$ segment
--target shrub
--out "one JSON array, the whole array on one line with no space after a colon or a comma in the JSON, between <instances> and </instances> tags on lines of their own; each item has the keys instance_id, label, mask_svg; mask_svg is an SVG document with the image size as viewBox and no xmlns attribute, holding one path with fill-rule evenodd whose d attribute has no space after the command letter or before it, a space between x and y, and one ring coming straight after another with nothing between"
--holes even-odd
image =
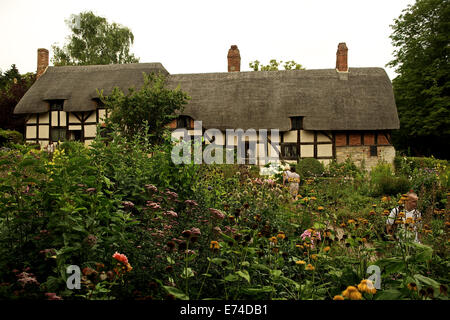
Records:
<instances>
[{"instance_id":1,"label":"shrub","mask_svg":"<svg viewBox=\"0 0 450 320\"><path fill-rule=\"evenodd\" d=\"M297 173L299 174L301 178L306 178L315 176L319 176L323 174L325 169L324 168L323 164L318 160L314 158L303 158L305 159L300 159L296 166Z\"/></svg>"},{"instance_id":2,"label":"shrub","mask_svg":"<svg viewBox=\"0 0 450 320\"><path fill-rule=\"evenodd\" d=\"M396 177L392 170L392 166L388 164L384 163L380 163L375 167L373 168L370 174L371 178L372 190L373 195L393 195L406 192L410 189L411 183L407 177L403 176Z\"/></svg>"},{"instance_id":3,"label":"shrub","mask_svg":"<svg viewBox=\"0 0 450 320\"><path fill-rule=\"evenodd\" d=\"M0 146L8 146L11 144L19 144L23 142L23 137L21 133L16 131L0 129Z\"/></svg>"}]
</instances>

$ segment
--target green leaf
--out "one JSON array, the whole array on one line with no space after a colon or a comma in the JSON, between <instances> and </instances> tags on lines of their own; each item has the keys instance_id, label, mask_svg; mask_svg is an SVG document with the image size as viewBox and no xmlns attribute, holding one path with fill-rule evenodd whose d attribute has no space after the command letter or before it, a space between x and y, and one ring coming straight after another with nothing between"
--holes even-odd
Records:
<instances>
[{"instance_id":1,"label":"green leaf","mask_svg":"<svg viewBox=\"0 0 450 320\"><path fill-rule=\"evenodd\" d=\"M415 274L414 277L416 280L418 282L422 284L428 285L434 287L434 288L438 288L440 287L440 283L432 279L419 274Z\"/></svg>"},{"instance_id":2,"label":"green leaf","mask_svg":"<svg viewBox=\"0 0 450 320\"><path fill-rule=\"evenodd\" d=\"M270 273L272 277L277 278L281 276L282 275L282 271L280 270L274 269L276 270L270 270Z\"/></svg>"},{"instance_id":3,"label":"green leaf","mask_svg":"<svg viewBox=\"0 0 450 320\"><path fill-rule=\"evenodd\" d=\"M178 288L173 287L169 286L163 286L166 291L170 294L172 294L176 298L182 300L189 300L189 296L188 296L182 291Z\"/></svg>"},{"instance_id":4,"label":"green leaf","mask_svg":"<svg viewBox=\"0 0 450 320\"><path fill-rule=\"evenodd\" d=\"M192 277L194 277L194 273L191 268L184 268L182 273L181 273L180 277L184 279Z\"/></svg>"},{"instance_id":5,"label":"green leaf","mask_svg":"<svg viewBox=\"0 0 450 320\"><path fill-rule=\"evenodd\" d=\"M247 270L243 270L241 271L237 271L236 274L245 279L249 284L250 282L250 276Z\"/></svg>"},{"instance_id":6,"label":"green leaf","mask_svg":"<svg viewBox=\"0 0 450 320\"><path fill-rule=\"evenodd\" d=\"M235 274L231 274L227 275L224 279L225 281L232 282L239 280L239 277Z\"/></svg>"},{"instance_id":7,"label":"green leaf","mask_svg":"<svg viewBox=\"0 0 450 320\"><path fill-rule=\"evenodd\" d=\"M376 300L398 300L402 295L402 294L399 290L393 289L388 289L390 290L386 290L380 291L380 293L376 298Z\"/></svg>"}]
</instances>

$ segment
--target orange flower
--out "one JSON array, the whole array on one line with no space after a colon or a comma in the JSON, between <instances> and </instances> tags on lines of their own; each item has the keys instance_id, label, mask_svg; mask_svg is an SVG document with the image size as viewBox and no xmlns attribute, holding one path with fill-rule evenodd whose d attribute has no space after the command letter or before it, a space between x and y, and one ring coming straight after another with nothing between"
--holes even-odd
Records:
<instances>
[{"instance_id":1,"label":"orange flower","mask_svg":"<svg viewBox=\"0 0 450 320\"><path fill-rule=\"evenodd\" d=\"M365 279L361 281L361 282L358 286L359 291L364 292L371 293L369 294L374 294L376 293L376 289L373 284L371 280L367 279Z\"/></svg>"},{"instance_id":2,"label":"orange flower","mask_svg":"<svg viewBox=\"0 0 450 320\"><path fill-rule=\"evenodd\" d=\"M274 243L272 244L277 244L277 238L275 237L271 237L269 240L269 242Z\"/></svg>"},{"instance_id":3,"label":"orange flower","mask_svg":"<svg viewBox=\"0 0 450 320\"><path fill-rule=\"evenodd\" d=\"M337 296L334 296L333 300L344 300L344 297L340 295L335 295Z\"/></svg>"},{"instance_id":4,"label":"orange flower","mask_svg":"<svg viewBox=\"0 0 450 320\"><path fill-rule=\"evenodd\" d=\"M299 260L295 262L297 265L302 265L306 264L306 262L302 260Z\"/></svg>"},{"instance_id":5,"label":"orange flower","mask_svg":"<svg viewBox=\"0 0 450 320\"><path fill-rule=\"evenodd\" d=\"M322 206L320 206L316 209L319 211L325 210L324 209L324 207Z\"/></svg>"},{"instance_id":6,"label":"orange flower","mask_svg":"<svg viewBox=\"0 0 450 320\"><path fill-rule=\"evenodd\" d=\"M278 231L277 238L281 239L285 239L285 237L286 237L284 232L280 231L279 233Z\"/></svg>"},{"instance_id":7,"label":"orange flower","mask_svg":"<svg viewBox=\"0 0 450 320\"><path fill-rule=\"evenodd\" d=\"M216 241L211 241L210 244L210 249L220 249L220 244Z\"/></svg>"},{"instance_id":8,"label":"orange flower","mask_svg":"<svg viewBox=\"0 0 450 320\"><path fill-rule=\"evenodd\" d=\"M328 246L323 249L324 252L328 252L330 249L330 247Z\"/></svg>"},{"instance_id":9,"label":"orange flower","mask_svg":"<svg viewBox=\"0 0 450 320\"><path fill-rule=\"evenodd\" d=\"M121 254L117 252L115 252L112 257L118 261L121 262L126 265L128 264L128 260L127 257L123 254Z\"/></svg>"},{"instance_id":10,"label":"orange flower","mask_svg":"<svg viewBox=\"0 0 450 320\"><path fill-rule=\"evenodd\" d=\"M310 264L308 264L305 268L306 270L310 270L311 271L315 270L315 267Z\"/></svg>"},{"instance_id":11,"label":"orange flower","mask_svg":"<svg viewBox=\"0 0 450 320\"><path fill-rule=\"evenodd\" d=\"M345 297L346 297L352 300L360 300L362 299L362 295L355 286L348 286L347 289L342 292L342 296Z\"/></svg>"}]
</instances>

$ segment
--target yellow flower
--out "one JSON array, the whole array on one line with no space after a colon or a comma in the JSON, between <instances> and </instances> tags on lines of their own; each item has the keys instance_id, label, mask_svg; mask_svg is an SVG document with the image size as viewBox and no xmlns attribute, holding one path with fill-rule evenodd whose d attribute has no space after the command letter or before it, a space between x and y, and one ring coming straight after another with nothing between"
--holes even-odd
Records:
<instances>
[{"instance_id":1,"label":"yellow flower","mask_svg":"<svg viewBox=\"0 0 450 320\"><path fill-rule=\"evenodd\" d=\"M317 260L317 254L312 254L311 257L313 260Z\"/></svg>"},{"instance_id":2,"label":"yellow flower","mask_svg":"<svg viewBox=\"0 0 450 320\"><path fill-rule=\"evenodd\" d=\"M309 198L312 200L317 200L317 198L313 196Z\"/></svg>"},{"instance_id":3,"label":"yellow flower","mask_svg":"<svg viewBox=\"0 0 450 320\"><path fill-rule=\"evenodd\" d=\"M348 286L347 289L342 292L342 296L345 297L346 297L352 300L360 300L362 299L362 295L355 286Z\"/></svg>"},{"instance_id":4,"label":"yellow flower","mask_svg":"<svg viewBox=\"0 0 450 320\"><path fill-rule=\"evenodd\" d=\"M376 292L376 289L373 284L371 280L367 279L365 279L361 281L361 282L358 286L359 291L368 293L373 294L377 293Z\"/></svg>"},{"instance_id":5,"label":"yellow flower","mask_svg":"<svg viewBox=\"0 0 450 320\"><path fill-rule=\"evenodd\" d=\"M405 223L408 224L414 224L414 221L412 217L408 217L407 219L406 217Z\"/></svg>"},{"instance_id":6,"label":"yellow flower","mask_svg":"<svg viewBox=\"0 0 450 320\"><path fill-rule=\"evenodd\" d=\"M405 213L404 212L400 212L398 215L398 217L403 218L401 217L405 217Z\"/></svg>"},{"instance_id":7,"label":"yellow flower","mask_svg":"<svg viewBox=\"0 0 450 320\"><path fill-rule=\"evenodd\" d=\"M295 263L298 265L302 265L306 264L306 262L302 260L297 260Z\"/></svg>"},{"instance_id":8,"label":"yellow flower","mask_svg":"<svg viewBox=\"0 0 450 320\"><path fill-rule=\"evenodd\" d=\"M310 264L308 264L305 268L306 270L310 270L311 271L315 270L315 267Z\"/></svg>"},{"instance_id":9,"label":"yellow flower","mask_svg":"<svg viewBox=\"0 0 450 320\"><path fill-rule=\"evenodd\" d=\"M378 206L375 204L373 204L372 207L375 208Z\"/></svg>"},{"instance_id":10,"label":"yellow flower","mask_svg":"<svg viewBox=\"0 0 450 320\"><path fill-rule=\"evenodd\" d=\"M337 296L334 296L333 300L344 300L344 297L340 295L335 295Z\"/></svg>"},{"instance_id":11,"label":"yellow flower","mask_svg":"<svg viewBox=\"0 0 450 320\"><path fill-rule=\"evenodd\" d=\"M324 252L328 252L330 249L330 247L328 246L323 249Z\"/></svg>"},{"instance_id":12,"label":"yellow flower","mask_svg":"<svg viewBox=\"0 0 450 320\"><path fill-rule=\"evenodd\" d=\"M277 238L281 239L285 239L286 237L284 233L285 232L280 231L279 233L278 231Z\"/></svg>"},{"instance_id":13,"label":"yellow flower","mask_svg":"<svg viewBox=\"0 0 450 320\"><path fill-rule=\"evenodd\" d=\"M387 202L388 201L388 197L387 196L383 196L381 199L382 202Z\"/></svg>"},{"instance_id":14,"label":"yellow flower","mask_svg":"<svg viewBox=\"0 0 450 320\"><path fill-rule=\"evenodd\" d=\"M355 220L351 219L350 220L349 219L347 223L351 224L355 223Z\"/></svg>"},{"instance_id":15,"label":"yellow flower","mask_svg":"<svg viewBox=\"0 0 450 320\"><path fill-rule=\"evenodd\" d=\"M211 241L210 244L210 249L220 249L220 246L218 242L216 241Z\"/></svg>"},{"instance_id":16,"label":"yellow flower","mask_svg":"<svg viewBox=\"0 0 450 320\"><path fill-rule=\"evenodd\" d=\"M302 199L306 202L310 201L309 200L309 199L310 198L306 197Z\"/></svg>"},{"instance_id":17,"label":"yellow flower","mask_svg":"<svg viewBox=\"0 0 450 320\"><path fill-rule=\"evenodd\" d=\"M320 206L316 209L320 211L324 210L324 207L323 206Z\"/></svg>"},{"instance_id":18,"label":"yellow flower","mask_svg":"<svg viewBox=\"0 0 450 320\"><path fill-rule=\"evenodd\" d=\"M276 237L272 237L268 240L272 243L277 244L277 238Z\"/></svg>"}]
</instances>

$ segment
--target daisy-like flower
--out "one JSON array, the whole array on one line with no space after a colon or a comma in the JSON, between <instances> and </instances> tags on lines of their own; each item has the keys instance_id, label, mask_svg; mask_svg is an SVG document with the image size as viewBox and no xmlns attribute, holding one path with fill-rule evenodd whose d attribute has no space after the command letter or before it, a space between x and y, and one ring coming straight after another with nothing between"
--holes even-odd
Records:
<instances>
[{"instance_id":1,"label":"daisy-like flower","mask_svg":"<svg viewBox=\"0 0 450 320\"><path fill-rule=\"evenodd\" d=\"M306 262L302 260L297 260L295 263L298 265L302 265L306 264Z\"/></svg>"},{"instance_id":2,"label":"daisy-like flower","mask_svg":"<svg viewBox=\"0 0 450 320\"><path fill-rule=\"evenodd\" d=\"M313 260L317 260L317 254L312 254L311 257Z\"/></svg>"},{"instance_id":3,"label":"daisy-like flower","mask_svg":"<svg viewBox=\"0 0 450 320\"><path fill-rule=\"evenodd\" d=\"M210 249L216 250L220 249L220 243L219 245L218 241L211 241L210 244Z\"/></svg>"},{"instance_id":4,"label":"daisy-like flower","mask_svg":"<svg viewBox=\"0 0 450 320\"><path fill-rule=\"evenodd\" d=\"M361 292L365 292L367 293L374 294L376 293L376 289L373 284L371 280L367 279L365 279L361 281L361 282L358 286L358 290Z\"/></svg>"},{"instance_id":5,"label":"daisy-like flower","mask_svg":"<svg viewBox=\"0 0 450 320\"><path fill-rule=\"evenodd\" d=\"M349 224L354 224L355 222L355 220L351 219L350 219L346 222Z\"/></svg>"},{"instance_id":6,"label":"daisy-like flower","mask_svg":"<svg viewBox=\"0 0 450 320\"><path fill-rule=\"evenodd\" d=\"M319 211L323 211L324 209L324 207L322 206L320 206L316 209Z\"/></svg>"},{"instance_id":7,"label":"daisy-like flower","mask_svg":"<svg viewBox=\"0 0 450 320\"><path fill-rule=\"evenodd\" d=\"M324 252L328 252L331 248L328 246L323 249Z\"/></svg>"},{"instance_id":8,"label":"daisy-like flower","mask_svg":"<svg viewBox=\"0 0 450 320\"><path fill-rule=\"evenodd\" d=\"M276 237L271 237L269 240L270 243L277 244L277 240L278 241Z\"/></svg>"},{"instance_id":9,"label":"daisy-like flower","mask_svg":"<svg viewBox=\"0 0 450 320\"><path fill-rule=\"evenodd\" d=\"M310 264L308 264L305 268L305 270L307 270L311 271L315 270L315 267Z\"/></svg>"},{"instance_id":10,"label":"daisy-like flower","mask_svg":"<svg viewBox=\"0 0 450 320\"><path fill-rule=\"evenodd\" d=\"M407 288L411 291L417 291L417 287L416 283L410 282L412 283L408 283Z\"/></svg>"},{"instance_id":11,"label":"daisy-like flower","mask_svg":"<svg viewBox=\"0 0 450 320\"><path fill-rule=\"evenodd\" d=\"M279 233L278 231L277 238L281 239L285 239L286 237L285 233L282 231L280 231Z\"/></svg>"},{"instance_id":12,"label":"daisy-like flower","mask_svg":"<svg viewBox=\"0 0 450 320\"><path fill-rule=\"evenodd\" d=\"M348 286L347 289L342 292L342 296L348 298L352 300L360 300L362 299L362 295L355 286Z\"/></svg>"}]
</instances>

